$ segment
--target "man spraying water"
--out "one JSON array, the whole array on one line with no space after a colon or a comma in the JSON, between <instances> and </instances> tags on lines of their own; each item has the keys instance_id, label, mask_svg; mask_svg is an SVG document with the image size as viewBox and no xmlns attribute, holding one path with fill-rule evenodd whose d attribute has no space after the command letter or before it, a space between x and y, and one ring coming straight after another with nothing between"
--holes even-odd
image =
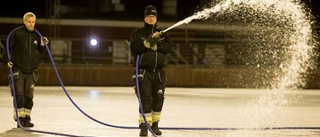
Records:
<instances>
[{"instance_id":1,"label":"man spraying water","mask_svg":"<svg viewBox=\"0 0 320 137\"><path fill-rule=\"evenodd\" d=\"M148 136L148 126L151 126L152 131L157 135L161 135L162 133L159 129L158 125L161 117L161 113L164 101L166 77L165 73L164 68L166 64L166 55L171 51L172 47L172 43L167 33L163 32L157 28L157 12L155 6L150 5L145 8L144 21L144 26L136 29L132 32L130 44L130 49L133 55L139 66L135 66L138 71L137 75L135 69L133 76L134 81L138 76L138 82L134 82L140 84L135 86L136 93L139 92L142 106L139 110L140 115L138 120L140 129L140 136ZM143 117L143 113L145 115L146 123ZM138 56L140 56L140 60L137 60ZM139 89L136 87L140 87Z\"/></svg>"}]
</instances>

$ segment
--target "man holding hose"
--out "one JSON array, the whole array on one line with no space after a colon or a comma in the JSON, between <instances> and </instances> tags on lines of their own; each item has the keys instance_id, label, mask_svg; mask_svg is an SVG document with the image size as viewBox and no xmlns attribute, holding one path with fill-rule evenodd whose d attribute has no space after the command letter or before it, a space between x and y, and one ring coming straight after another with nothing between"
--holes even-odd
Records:
<instances>
[{"instance_id":1,"label":"man holding hose","mask_svg":"<svg viewBox=\"0 0 320 137\"><path fill-rule=\"evenodd\" d=\"M155 6L150 5L145 8L144 17L144 26L136 29L132 32L130 44L130 49L136 62L137 56L140 56L138 67L138 77L139 89L135 87L136 93L139 90L143 111L146 117L147 124L148 124L156 135L161 135L162 133L159 129L158 125L160 118L164 100L165 87L166 79L165 71L163 69L166 64L166 56L172 49L172 42L166 32L162 32L161 30L157 28L157 12ZM147 126L142 116L141 110L139 108L139 118L140 136L148 136L148 131ZM133 80L135 80L137 76L134 70Z\"/></svg>"},{"instance_id":2,"label":"man holding hose","mask_svg":"<svg viewBox=\"0 0 320 137\"><path fill-rule=\"evenodd\" d=\"M37 67L38 67L40 60L40 55L45 53L45 43L48 44L49 40L45 37L40 38L37 34L34 28L35 26L36 18L35 14L31 12L27 12L23 17L24 26L23 26L12 31L11 35L9 36L8 47L9 53L5 49L4 63L10 68L12 68L12 75L14 83L14 87L11 86L12 81L10 75L9 80L10 86L12 93L15 91L17 107L17 116L14 110L14 121L18 118L22 127L32 127L35 125L29 121L31 121L31 112L33 107L34 87L38 79ZM18 123L16 127L21 127ZM8 59L8 53L10 56Z\"/></svg>"}]
</instances>

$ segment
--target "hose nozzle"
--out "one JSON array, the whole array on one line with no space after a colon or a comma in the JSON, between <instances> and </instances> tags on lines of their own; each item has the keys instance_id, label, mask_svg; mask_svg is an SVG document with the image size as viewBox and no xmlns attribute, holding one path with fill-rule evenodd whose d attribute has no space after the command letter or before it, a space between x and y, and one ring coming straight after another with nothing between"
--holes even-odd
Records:
<instances>
[{"instance_id":1,"label":"hose nozzle","mask_svg":"<svg viewBox=\"0 0 320 137\"><path fill-rule=\"evenodd\" d=\"M152 37L158 37L163 34L163 31L161 31L153 33Z\"/></svg>"}]
</instances>

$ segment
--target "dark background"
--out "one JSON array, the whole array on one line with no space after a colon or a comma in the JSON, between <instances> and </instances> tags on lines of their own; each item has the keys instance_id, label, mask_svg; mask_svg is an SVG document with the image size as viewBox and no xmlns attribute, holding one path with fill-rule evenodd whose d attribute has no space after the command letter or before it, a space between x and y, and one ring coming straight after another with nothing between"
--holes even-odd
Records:
<instances>
[{"instance_id":1,"label":"dark background","mask_svg":"<svg viewBox=\"0 0 320 137\"><path fill-rule=\"evenodd\" d=\"M107 13L102 13L98 11L99 4L104 2L104 0L60 0L60 5L64 5L74 7L83 7L92 8L93 11L86 13L75 13L61 14L61 18L76 18L99 19L105 19L126 20L139 19L143 18L143 12L145 7L150 4L156 6L158 11L159 16L164 16L162 13L162 4L163 4L161 0L121 0L121 4L125 4L125 11L121 13L117 13L116 11L111 11ZM35 13L37 17L43 18L48 17L49 12L47 7L49 3L53 3L55 0L23 0L19 1L6 1L8 6L3 6L3 8L0 8L0 16L5 17L19 17L23 16L26 12L31 11ZM172 20L177 20L192 15L196 9L200 9L204 3L209 3L209 0L204 0L200 1L196 0L177 0L177 11L176 11L178 15L171 17L166 17Z\"/></svg>"},{"instance_id":2,"label":"dark background","mask_svg":"<svg viewBox=\"0 0 320 137\"><path fill-rule=\"evenodd\" d=\"M93 19L99 19L122 20L141 20L143 17L143 13L144 7L150 4L155 5L157 8L160 19L166 21L164 20L178 21L192 15L196 11L210 5L210 2L212 1L217 4L219 0L177 0L176 13L178 14L171 16L163 15L162 8L163 0L121 0L121 4L124 4L125 8L124 12L111 11L107 12L100 12L98 6L107 0L60 0L60 5L63 5L73 7L82 7L91 8L90 12L84 13L79 13L75 12L66 14L61 14L59 18L70 18ZM2 4L2 6L0 9L0 17L22 17L26 12L31 11L35 13L38 18L48 18L52 16L52 12L49 7L50 3L54 3L56 0L12 0L6 1L6 5ZM320 8L320 0L302 0L302 3L306 5L310 9L312 14L319 20Z\"/></svg>"}]
</instances>

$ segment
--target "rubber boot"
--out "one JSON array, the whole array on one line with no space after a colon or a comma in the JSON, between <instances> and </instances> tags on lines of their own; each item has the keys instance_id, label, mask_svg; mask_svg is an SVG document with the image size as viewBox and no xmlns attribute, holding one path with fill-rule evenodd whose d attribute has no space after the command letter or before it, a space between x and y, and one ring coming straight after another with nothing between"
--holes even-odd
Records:
<instances>
[{"instance_id":1,"label":"rubber boot","mask_svg":"<svg viewBox=\"0 0 320 137\"><path fill-rule=\"evenodd\" d=\"M141 128L140 132L140 136L148 136L148 130L145 124L146 123L141 123L139 126L140 130Z\"/></svg>"},{"instance_id":2,"label":"rubber boot","mask_svg":"<svg viewBox=\"0 0 320 137\"><path fill-rule=\"evenodd\" d=\"M162 135L162 133L159 129L158 124L159 121L155 122L154 121L152 125L151 128L156 135Z\"/></svg>"},{"instance_id":3,"label":"rubber boot","mask_svg":"<svg viewBox=\"0 0 320 137\"><path fill-rule=\"evenodd\" d=\"M34 124L30 122L31 120L30 116L26 116L24 120L24 127L34 127Z\"/></svg>"},{"instance_id":4,"label":"rubber boot","mask_svg":"<svg viewBox=\"0 0 320 137\"><path fill-rule=\"evenodd\" d=\"M26 120L22 117L19 117L19 121L22 127L26 126L24 124L24 120ZM17 128L20 128L18 121L17 122Z\"/></svg>"}]
</instances>

